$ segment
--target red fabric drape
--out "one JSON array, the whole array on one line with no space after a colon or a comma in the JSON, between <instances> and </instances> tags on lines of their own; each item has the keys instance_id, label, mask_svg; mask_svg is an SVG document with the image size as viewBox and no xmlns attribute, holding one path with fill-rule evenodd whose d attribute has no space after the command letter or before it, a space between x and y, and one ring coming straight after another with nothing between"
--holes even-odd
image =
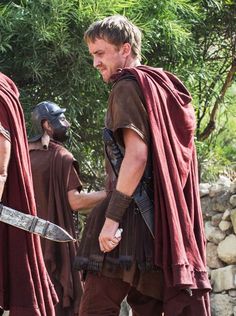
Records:
<instances>
[{"instance_id":1,"label":"red fabric drape","mask_svg":"<svg viewBox=\"0 0 236 316\"><path fill-rule=\"evenodd\" d=\"M172 74L156 68L145 66L139 66L135 68L126 68L120 71L116 79L132 74L136 79L143 93L151 127L155 202L155 264L163 268L165 284L165 316L180 315L186 306L197 296L203 302L194 307L195 311L186 312L182 315L210 315L208 299L204 294L211 289L206 269L205 246L205 240L199 193L196 156L194 142L195 119L190 94L179 79ZM193 289L193 297L188 296L183 289Z\"/></svg>"},{"instance_id":2,"label":"red fabric drape","mask_svg":"<svg viewBox=\"0 0 236 316\"><path fill-rule=\"evenodd\" d=\"M78 177L79 173L78 165L71 153L62 146L50 140L49 146L47 151L43 150L30 150L30 154L33 176L33 180L37 206L39 216L58 225L66 230L72 236L76 237L72 211L67 198L67 189L72 185L71 189L77 189L80 191L82 187ZM78 244L73 242L67 243L56 243L46 239L42 239L41 242L45 263L58 295L60 302L56 307L56 312L57 316L66 315L66 316L77 315L79 311L79 304L82 293L82 289L80 281L80 274L73 267L75 257L77 252ZM71 177L71 169L77 167L77 174L72 181Z\"/></svg>"},{"instance_id":3,"label":"red fabric drape","mask_svg":"<svg viewBox=\"0 0 236 316\"><path fill-rule=\"evenodd\" d=\"M55 315L54 308L57 298L46 271L41 250L39 237L0 222L0 306L11 312L11 316L48 316ZM11 156L8 171L8 176L4 191L2 200L5 205L19 210L25 213L35 215L36 213L28 148L23 112L19 100L19 93L14 83L7 77L0 72L0 90L1 124L9 131L11 139Z\"/></svg>"}]
</instances>

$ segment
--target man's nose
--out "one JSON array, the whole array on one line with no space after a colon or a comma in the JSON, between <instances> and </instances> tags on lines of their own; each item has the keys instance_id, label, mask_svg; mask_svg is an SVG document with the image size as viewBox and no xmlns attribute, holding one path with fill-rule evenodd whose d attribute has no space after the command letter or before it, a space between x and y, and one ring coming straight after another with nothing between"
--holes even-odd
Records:
<instances>
[{"instance_id":1,"label":"man's nose","mask_svg":"<svg viewBox=\"0 0 236 316\"><path fill-rule=\"evenodd\" d=\"M100 58L94 57L93 62L93 66L94 68L98 68L101 63L102 62L98 59Z\"/></svg>"},{"instance_id":2,"label":"man's nose","mask_svg":"<svg viewBox=\"0 0 236 316\"><path fill-rule=\"evenodd\" d=\"M66 125L67 128L71 127L71 125L67 120L65 121Z\"/></svg>"}]
</instances>

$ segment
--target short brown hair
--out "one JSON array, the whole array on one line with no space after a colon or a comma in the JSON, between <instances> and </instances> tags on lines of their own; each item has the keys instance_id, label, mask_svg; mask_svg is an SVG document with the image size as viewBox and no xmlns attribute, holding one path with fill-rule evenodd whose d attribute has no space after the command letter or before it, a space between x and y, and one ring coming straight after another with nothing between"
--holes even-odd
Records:
<instances>
[{"instance_id":1,"label":"short brown hair","mask_svg":"<svg viewBox=\"0 0 236 316\"><path fill-rule=\"evenodd\" d=\"M133 56L138 57L139 60L141 60L141 32L137 26L136 26L125 17L121 15L114 15L104 18L103 20L97 21L91 24L84 34L84 38L86 42L92 41L93 43L97 39L103 39L107 41L111 44L118 46L118 47L125 43L129 43L131 46Z\"/></svg>"}]
</instances>

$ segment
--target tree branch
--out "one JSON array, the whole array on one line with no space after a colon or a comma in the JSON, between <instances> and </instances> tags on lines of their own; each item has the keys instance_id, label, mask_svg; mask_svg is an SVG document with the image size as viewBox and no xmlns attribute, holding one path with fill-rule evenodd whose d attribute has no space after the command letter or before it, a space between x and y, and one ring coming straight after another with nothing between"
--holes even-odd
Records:
<instances>
[{"instance_id":1,"label":"tree branch","mask_svg":"<svg viewBox=\"0 0 236 316\"><path fill-rule=\"evenodd\" d=\"M200 141L207 139L209 136L214 130L216 126L216 116L219 109L219 107L223 100L226 92L227 90L230 86L233 80L233 77L236 72L236 57L234 57L231 67L229 70L223 85L220 93L217 99L216 100L210 115L210 119L209 122L204 130L199 136L199 140L202 140Z\"/></svg>"}]
</instances>

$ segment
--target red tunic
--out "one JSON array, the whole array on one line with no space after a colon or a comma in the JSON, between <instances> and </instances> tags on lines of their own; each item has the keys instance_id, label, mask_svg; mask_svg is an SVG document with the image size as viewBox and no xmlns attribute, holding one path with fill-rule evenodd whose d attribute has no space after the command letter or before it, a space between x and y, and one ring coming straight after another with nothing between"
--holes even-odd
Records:
<instances>
[{"instance_id":1,"label":"red tunic","mask_svg":"<svg viewBox=\"0 0 236 316\"><path fill-rule=\"evenodd\" d=\"M11 316L55 316L54 304L58 301L50 281L44 264L39 237L6 224L0 223L0 305L6 310L10 310ZM11 156L8 171L8 175L3 194L2 201L5 205L19 210L25 213L35 215L36 213L30 164L28 150L28 146L23 113L19 100L19 94L17 88L11 80L0 72L0 120L2 127L9 133L11 144Z\"/></svg>"}]
</instances>

